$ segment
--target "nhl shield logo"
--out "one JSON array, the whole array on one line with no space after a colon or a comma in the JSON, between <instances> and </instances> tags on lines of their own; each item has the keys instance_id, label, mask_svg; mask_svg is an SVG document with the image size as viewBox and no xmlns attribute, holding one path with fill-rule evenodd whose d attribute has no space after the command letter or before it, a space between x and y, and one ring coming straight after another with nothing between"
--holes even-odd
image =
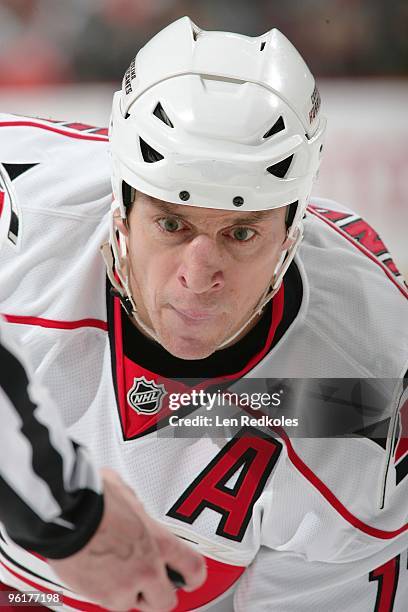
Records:
<instances>
[{"instance_id":1,"label":"nhl shield logo","mask_svg":"<svg viewBox=\"0 0 408 612\"><path fill-rule=\"evenodd\" d=\"M134 383L127 395L127 399L130 406L139 414L147 414L149 415L157 413L161 409L163 397L167 394L163 384L157 384L152 380L148 380L143 376L138 378L134 378Z\"/></svg>"}]
</instances>

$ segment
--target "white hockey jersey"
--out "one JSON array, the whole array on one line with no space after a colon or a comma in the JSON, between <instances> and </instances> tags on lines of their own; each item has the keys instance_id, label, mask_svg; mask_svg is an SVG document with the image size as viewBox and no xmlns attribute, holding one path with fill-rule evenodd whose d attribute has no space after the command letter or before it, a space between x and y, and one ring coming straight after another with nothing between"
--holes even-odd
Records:
<instances>
[{"instance_id":1,"label":"white hockey jersey","mask_svg":"<svg viewBox=\"0 0 408 612\"><path fill-rule=\"evenodd\" d=\"M208 578L204 586L193 593L179 592L178 610L309 612L405 612L408 608L408 434L408 406L401 381L408 369L407 291L378 235L356 215L327 200L313 200L305 224L305 237L295 259L303 290L299 309L280 339L239 374L243 378L367 378L388 380L389 430L386 449L364 435L347 438L294 438L282 428L249 428L237 435L191 437L166 434L169 426L155 427L161 415L135 410L139 391L168 384L158 373L131 361L123 350L123 314L116 297L110 314L107 309L106 274L99 248L108 234L107 215L111 204L110 171L106 135L95 127L0 115L0 160L9 176L19 216L15 224L16 241L0 254L0 305L42 383L53 394L71 436L88 447L99 464L114 467L142 499L148 511L176 534L195 545L207 558ZM0 580L20 590L63 591L65 609L98 611L99 607L61 585L44 559L14 545L3 530L0 540ZM274 303L273 322L283 298L278 294Z\"/></svg>"}]
</instances>

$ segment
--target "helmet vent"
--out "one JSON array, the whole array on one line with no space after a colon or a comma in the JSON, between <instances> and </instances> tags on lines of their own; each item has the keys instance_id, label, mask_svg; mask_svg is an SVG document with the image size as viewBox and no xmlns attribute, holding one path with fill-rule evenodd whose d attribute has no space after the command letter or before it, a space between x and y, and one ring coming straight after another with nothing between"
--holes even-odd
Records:
<instances>
[{"instance_id":1,"label":"helmet vent","mask_svg":"<svg viewBox=\"0 0 408 612\"><path fill-rule=\"evenodd\" d=\"M266 43L264 40L261 44L260 49L260 51L263 51L265 47Z\"/></svg>"},{"instance_id":2,"label":"helmet vent","mask_svg":"<svg viewBox=\"0 0 408 612\"><path fill-rule=\"evenodd\" d=\"M159 101L152 113L168 126L172 128L174 128L174 126L167 115L162 106L160 102Z\"/></svg>"},{"instance_id":3,"label":"helmet vent","mask_svg":"<svg viewBox=\"0 0 408 612\"><path fill-rule=\"evenodd\" d=\"M141 138L139 137L141 151L144 161L148 163L154 163L159 161L163 159L163 155L156 151Z\"/></svg>"},{"instance_id":4,"label":"helmet vent","mask_svg":"<svg viewBox=\"0 0 408 612\"><path fill-rule=\"evenodd\" d=\"M285 178L291 164L293 157L293 153L292 155L284 159L279 162L268 167L267 171L273 175L278 178Z\"/></svg>"},{"instance_id":5,"label":"helmet vent","mask_svg":"<svg viewBox=\"0 0 408 612\"><path fill-rule=\"evenodd\" d=\"M265 139L282 131L285 129L285 124L283 119L281 115L273 126L264 134L263 138Z\"/></svg>"}]
</instances>

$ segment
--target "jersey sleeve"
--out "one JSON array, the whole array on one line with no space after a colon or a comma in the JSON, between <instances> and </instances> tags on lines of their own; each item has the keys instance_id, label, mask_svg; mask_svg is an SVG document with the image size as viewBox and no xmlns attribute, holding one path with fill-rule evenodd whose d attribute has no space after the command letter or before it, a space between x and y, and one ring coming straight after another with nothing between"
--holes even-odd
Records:
<instances>
[{"instance_id":1,"label":"jersey sleeve","mask_svg":"<svg viewBox=\"0 0 408 612\"><path fill-rule=\"evenodd\" d=\"M309 205L308 212L322 221L336 233L354 246L356 253L358 252L381 268L391 281L401 288L401 292L408 298L408 287L401 273L395 263L387 247L377 231L367 220L363 218L357 213L343 206L332 200L316 198L314 202Z\"/></svg>"},{"instance_id":2,"label":"jersey sleeve","mask_svg":"<svg viewBox=\"0 0 408 612\"><path fill-rule=\"evenodd\" d=\"M46 210L50 214L75 215L84 219L90 216L100 216L111 203L110 160L107 135L99 128L77 123L70 123L10 115L0 114L0 161L9 177L13 191L17 196L21 209Z\"/></svg>"},{"instance_id":3,"label":"jersey sleeve","mask_svg":"<svg viewBox=\"0 0 408 612\"><path fill-rule=\"evenodd\" d=\"M7 243L0 253L0 312L7 315L45 318L53 320L64 319L66 310L70 307L70 317L75 319L100 318L104 312L104 284L99 245L107 239L108 229L107 217L111 204L110 163L106 136L44 120L0 115L0 162L4 179L18 213L14 229L14 241ZM95 293L92 308L88 309L89 300L78 300L74 288L87 295ZM64 292L65 299L61 300L63 282L73 290Z\"/></svg>"},{"instance_id":4,"label":"jersey sleeve","mask_svg":"<svg viewBox=\"0 0 408 612\"><path fill-rule=\"evenodd\" d=\"M20 546L49 558L63 558L80 550L96 531L102 516L103 506L100 477L82 448L68 439L51 398L35 381L7 332L6 324L2 322L0 330L0 359L2 366L0 372L0 418L2 425L0 432L0 517L9 536Z\"/></svg>"}]
</instances>

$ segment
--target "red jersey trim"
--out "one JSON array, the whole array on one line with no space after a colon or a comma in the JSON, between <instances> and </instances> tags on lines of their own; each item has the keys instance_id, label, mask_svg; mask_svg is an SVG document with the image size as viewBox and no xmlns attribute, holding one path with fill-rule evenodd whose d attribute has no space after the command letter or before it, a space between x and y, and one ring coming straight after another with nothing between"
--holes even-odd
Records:
<instances>
[{"instance_id":1,"label":"red jersey trim","mask_svg":"<svg viewBox=\"0 0 408 612\"><path fill-rule=\"evenodd\" d=\"M354 239L343 230L331 221L317 212L314 208L308 206L307 210L312 214L324 222L346 239L365 255L380 267L396 287L397 287L404 297L408 298L408 292L404 288L395 278L390 270L363 245Z\"/></svg>"},{"instance_id":2,"label":"red jersey trim","mask_svg":"<svg viewBox=\"0 0 408 612\"><path fill-rule=\"evenodd\" d=\"M107 331L108 327L107 322L97 319L89 318L72 321L67 321L55 320L37 317L3 314L4 318L10 323L32 325L56 329L64 329L71 330L86 327L91 327Z\"/></svg>"},{"instance_id":3,"label":"red jersey trim","mask_svg":"<svg viewBox=\"0 0 408 612\"><path fill-rule=\"evenodd\" d=\"M80 134L73 132L66 131L55 127L43 124L32 121L8 121L4 122L0 122L0 127L34 127L59 134L65 136L76 139L95 141L107 142L110 140L106 137L93 135Z\"/></svg>"},{"instance_id":4,"label":"red jersey trim","mask_svg":"<svg viewBox=\"0 0 408 612\"><path fill-rule=\"evenodd\" d=\"M208 577L204 584L193 592L187 592L180 589L178 593L178 604L173 612L185 612L208 604L215 600L230 589L244 572L245 567L241 566L235 566L209 558L205 558L208 571ZM102 612L106 609L95 604L75 599L64 594L63 599L63 603L84 612ZM17 578L31 587L46 593L51 594L61 590L59 587L55 590L51 590L33 581L17 572L10 567L4 561L0 561L0 564L10 573ZM132 610L136 611L136 607Z\"/></svg>"},{"instance_id":5,"label":"red jersey trim","mask_svg":"<svg viewBox=\"0 0 408 612\"><path fill-rule=\"evenodd\" d=\"M297 470L308 480L338 513L350 524L357 529L370 536L381 539L391 539L408 530L408 523L397 529L390 531L379 529L365 523L355 516L345 507L324 482L320 480L316 474L309 468L297 454L294 449L286 432L280 428L276 428L275 430L283 440L287 449L288 457Z\"/></svg>"},{"instance_id":6,"label":"red jersey trim","mask_svg":"<svg viewBox=\"0 0 408 612\"><path fill-rule=\"evenodd\" d=\"M116 375L117 395L117 402L119 410L119 419L122 431L122 436L124 440L127 439L126 423L127 425L126 410L125 375L124 362L124 357L122 337L122 330L121 307L119 298L113 297L114 314L113 327L115 350L114 358L115 360Z\"/></svg>"}]
</instances>

